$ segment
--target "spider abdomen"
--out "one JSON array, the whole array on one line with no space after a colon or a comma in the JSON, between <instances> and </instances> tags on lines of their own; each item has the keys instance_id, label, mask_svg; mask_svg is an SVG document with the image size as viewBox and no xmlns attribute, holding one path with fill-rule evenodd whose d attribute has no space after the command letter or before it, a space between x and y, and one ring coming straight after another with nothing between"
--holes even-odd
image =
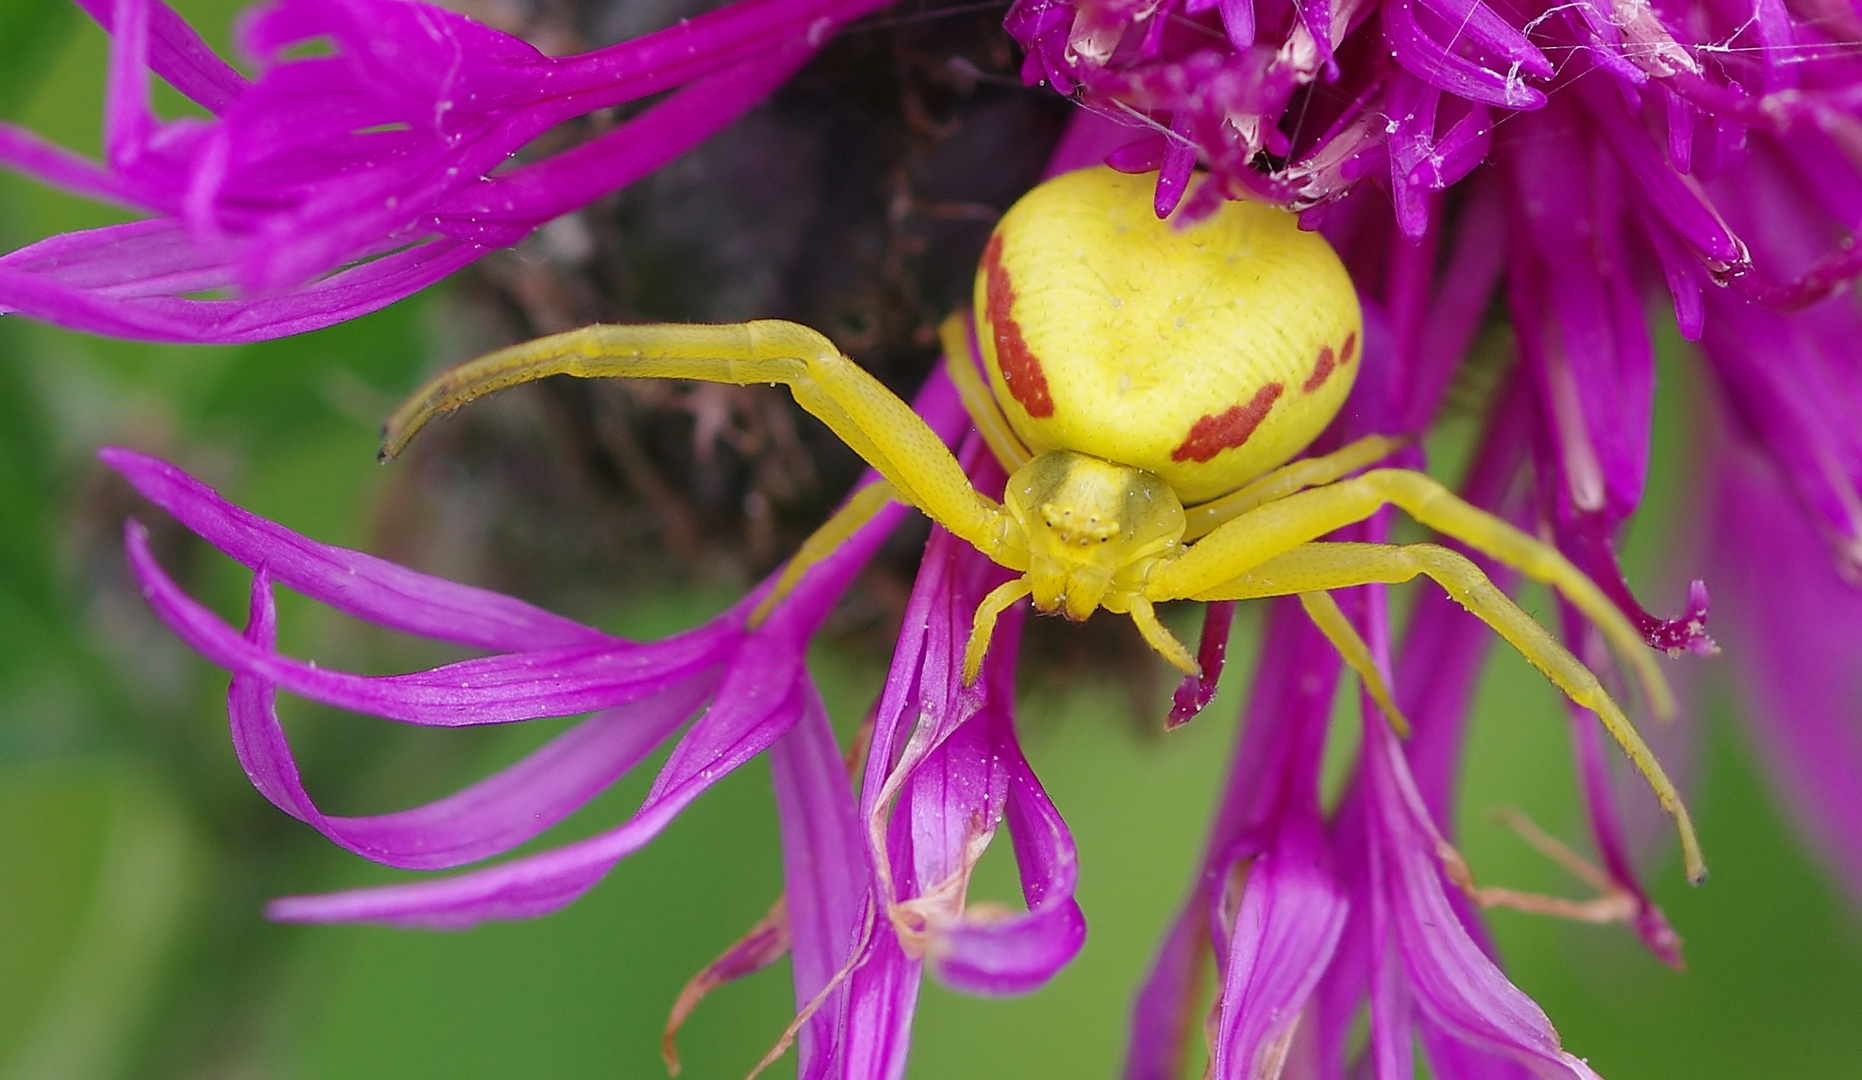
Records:
<instances>
[{"instance_id":1,"label":"spider abdomen","mask_svg":"<svg viewBox=\"0 0 1862 1080\"><path fill-rule=\"evenodd\" d=\"M1154 179L1095 168L1058 176L1030 192L1005 215L990 240L977 277L975 303L982 346L995 394L1015 432L1035 451L1073 449L1160 475L1189 504L1216 498L1292 457L1314 439L1341 407L1355 376L1362 337L1360 310L1350 278L1324 238L1299 230L1293 215L1257 203L1233 202L1188 228L1157 219L1151 208Z\"/></svg>"}]
</instances>

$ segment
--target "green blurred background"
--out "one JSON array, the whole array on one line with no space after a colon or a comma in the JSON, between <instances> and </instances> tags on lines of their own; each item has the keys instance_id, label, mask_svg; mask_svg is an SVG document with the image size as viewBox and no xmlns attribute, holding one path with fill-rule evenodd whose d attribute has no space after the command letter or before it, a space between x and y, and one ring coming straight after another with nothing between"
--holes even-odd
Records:
<instances>
[{"instance_id":1,"label":"green blurred background","mask_svg":"<svg viewBox=\"0 0 1862 1080\"><path fill-rule=\"evenodd\" d=\"M91 457L99 444L125 444L177 459L239 502L318 539L382 550L399 530L440 527L431 513L407 525L408 479L374 464L375 426L389 404L444 358L455 299L440 289L348 325L278 343L233 348L141 347L0 319L0 1077L40 1080L116 1077L368 1078L662 1076L656 1047L665 1012L685 980L760 916L780 888L771 790L760 763L730 778L584 900L552 918L452 934L268 926L259 914L267 896L395 879L284 817L249 788L227 744L220 701L226 678L169 639L141 607L120 563L120 525L137 504ZM1611 1079L1752 1076L1862 1077L1862 922L1797 840L1768 796L1722 673L1695 679L1694 755L1681 755L1715 877L1692 891L1657 838L1649 871L1656 897L1686 940L1689 971L1678 975L1647 958L1628 933L1500 912L1491 921L1514 977L1549 1011L1570 1048ZM1045 991L1018 1001L975 1001L927 987L916 1027L914 1077L1092 1077L1116 1073L1128 997L1189 875L1229 745L1245 662L1205 718L1168 738L1157 732L1165 680L1138 659L1135 691L1095 683L1103 674L1043 678L1026 718L1028 752L1078 837L1090 937L1081 958ZM1489 818L1492 808L1519 805L1556 836L1581 837L1558 701L1523 663L1501 655L1483 688L1458 826L1482 881L1566 893L1576 887ZM372 814L437 796L532 747L561 724L488 732L420 733L296 704L287 711L312 791L333 811ZM64 0L0 0L0 114L89 153L97 150L105 39ZM779 1034L790 1012L785 964L708 999L681 1036L688 1076L741 1076ZM1670 599L1687 568L1659 566L1662 535L1692 498L1682 474L1696 394L1690 359L1676 347L1666 361L1653 506L1631 548L1631 574ZM285 648L329 663L387 672L439 658L284 596ZM733 586L710 581L681 588L592 588L577 614L620 632L649 635L692 624L728 601ZM9 249L51 233L117 218L0 175L0 244ZM244 575L143 511L172 570L229 616L243 608ZM880 681L879 650L829 643L816 658L838 725L856 722ZM645 769L550 836L586 834L624 816L646 788ZM236 9L226 0L178 5L219 46ZM1011 871L998 851L984 865L979 892L1006 896ZM1248 615L1235 654L1248 657L1259 615ZM1469 433L1452 423L1442 436L1447 458ZM1342 776L1352 751L1342 725L1335 772Z\"/></svg>"}]
</instances>

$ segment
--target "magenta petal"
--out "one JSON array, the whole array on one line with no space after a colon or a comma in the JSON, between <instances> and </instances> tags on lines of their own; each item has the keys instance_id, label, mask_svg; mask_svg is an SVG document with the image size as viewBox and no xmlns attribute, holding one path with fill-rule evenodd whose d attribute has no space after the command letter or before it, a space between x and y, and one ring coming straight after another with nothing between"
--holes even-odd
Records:
<instances>
[{"instance_id":1,"label":"magenta petal","mask_svg":"<svg viewBox=\"0 0 1862 1080\"><path fill-rule=\"evenodd\" d=\"M1006 768L1008 782L1005 816L1013 841L1027 912L996 919L967 918L938 932L931 953L933 971L945 984L968 993L996 996L1027 993L1043 985L1076 956L1084 942L1086 929L1083 915L1074 897L1078 879L1078 856L1070 832L1022 755L1008 714L994 711L971 722L994 729L984 749L991 755L990 764Z\"/></svg>"},{"instance_id":2,"label":"magenta petal","mask_svg":"<svg viewBox=\"0 0 1862 1080\"><path fill-rule=\"evenodd\" d=\"M156 218L55 236L0 257L0 268L29 277L50 292L61 288L96 300L134 300L216 289L228 282L228 267L220 253L198 243L181 222L168 218Z\"/></svg>"},{"instance_id":3,"label":"magenta petal","mask_svg":"<svg viewBox=\"0 0 1862 1080\"><path fill-rule=\"evenodd\" d=\"M183 19L164 3L154 0L148 17L150 38L149 63L154 71L182 93L212 113L219 113L241 96L249 85L246 79L211 50ZM113 3L109 0L73 0L107 31L114 31Z\"/></svg>"},{"instance_id":4,"label":"magenta petal","mask_svg":"<svg viewBox=\"0 0 1862 1080\"><path fill-rule=\"evenodd\" d=\"M1434 128L1442 90L1407 72L1399 72L1390 80L1385 93L1386 107L1391 117L1388 144L1393 207L1399 229L1411 240L1422 238L1428 225L1430 189L1411 184L1411 176L1434 154Z\"/></svg>"},{"instance_id":5,"label":"magenta petal","mask_svg":"<svg viewBox=\"0 0 1862 1080\"><path fill-rule=\"evenodd\" d=\"M1749 704L1753 746L1767 765L1777 792L1855 898L1862 899L1862 720L1855 707L1862 689L1862 591L1838 574L1799 508L1780 494L1775 474L1764 462L1734 459L1720 463L1713 539L1720 595L1731 616L1726 621L1727 655L1736 661Z\"/></svg>"},{"instance_id":6,"label":"magenta petal","mask_svg":"<svg viewBox=\"0 0 1862 1080\"><path fill-rule=\"evenodd\" d=\"M1540 78L1549 78L1557 71L1550 61L1521 31L1481 0L1423 0L1423 6L1441 18L1444 24L1454 28L1456 44L1467 42L1489 51L1508 64L1517 64L1519 72Z\"/></svg>"},{"instance_id":7,"label":"magenta petal","mask_svg":"<svg viewBox=\"0 0 1862 1080\"><path fill-rule=\"evenodd\" d=\"M844 1076L850 1080L902 1080L905 1074L911 1040L911 1025L920 990L923 961L908 957L882 918L859 967L852 973L848 993Z\"/></svg>"},{"instance_id":8,"label":"magenta petal","mask_svg":"<svg viewBox=\"0 0 1862 1080\"><path fill-rule=\"evenodd\" d=\"M611 707L651 696L718 663L736 636L729 623L639 647L615 640L605 645L564 646L458 662L428 671L385 677L358 676L283 657L257 647L183 592L161 570L148 550L146 532L133 522L126 529L126 545L132 567L154 612L183 640L210 661L235 672L260 676L291 692L341 708L424 726L470 726L566 715Z\"/></svg>"},{"instance_id":9,"label":"magenta petal","mask_svg":"<svg viewBox=\"0 0 1862 1080\"><path fill-rule=\"evenodd\" d=\"M1345 927L1349 904L1331 873L1328 842L1316 807L1290 808L1267 851L1241 854L1251 860L1227 949L1212 1076L1242 1080L1274 1074L1287 1049L1287 1041L1331 961Z\"/></svg>"},{"instance_id":10,"label":"magenta petal","mask_svg":"<svg viewBox=\"0 0 1862 1080\"><path fill-rule=\"evenodd\" d=\"M1204 620L1197 653L1200 674L1185 676L1174 692L1171 711L1166 721L1166 729L1174 729L1190 721L1206 707L1216 694L1224 665L1229 637L1232 629L1235 605L1234 601L1215 601L1204 605Z\"/></svg>"},{"instance_id":11,"label":"magenta petal","mask_svg":"<svg viewBox=\"0 0 1862 1080\"><path fill-rule=\"evenodd\" d=\"M796 1007L817 1010L797 1033L798 1080L829 1076L842 1059L841 1037L849 993L844 983L817 1002L852 959L866 911L867 868L852 789L823 705L810 685L800 721L769 749L783 839L785 896L791 936Z\"/></svg>"},{"instance_id":12,"label":"magenta petal","mask_svg":"<svg viewBox=\"0 0 1862 1080\"><path fill-rule=\"evenodd\" d=\"M439 929L463 928L490 919L527 919L553 911L576 899L606 875L619 860L654 839L687 805L729 772L768 748L798 721L808 692L799 682L799 657L771 643L763 647L777 654L768 662L746 663L732 668L712 705L682 739L637 813L621 826L582 841L447 879L274 900L267 913L280 921L337 922L376 922Z\"/></svg>"},{"instance_id":13,"label":"magenta petal","mask_svg":"<svg viewBox=\"0 0 1862 1080\"><path fill-rule=\"evenodd\" d=\"M97 454L143 495L227 555L253 569L262 565L273 579L342 612L392 629L486 649L512 650L571 645L613 645L619 639L507 596L420 573L365 553L319 543L238 507L180 469L153 457L121 448L103 448Z\"/></svg>"},{"instance_id":14,"label":"magenta petal","mask_svg":"<svg viewBox=\"0 0 1862 1080\"><path fill-rule=\"evenodd\" d=\"M474 244L438 239L349 267L288 294L239 300L204 300L166 293L151 296L151 283L145 279L114 289L88 289L17 268L9 262L34 247L0 256L0 314L16 313L77 330L137 340L226 344L266 340L326 327L378 310L438 281L482 255L486 249ZM232 285L230 267L213 278L191 287L190 291ZM92 257L105 263L113 256L102 244ZM92 268L92 274L112 275L115 269L107 265Z\"/></svg>"},{"instance_id":15,"label":"magenta petal","mask_svg":"<svg viewBox=\"0 0 1862 1080\"><path fill-rule=\"evenodd\" d=\"M1540 1076L1595 1080L1595 1072L1564 1050L1543 1011L1505 977L1467 933L1445 893L1438 852L1443 844L1414 785L1395 735L1373 712L1365 724L1365 772L1374 865L1379 865L1388 904L1389 932L1400 956L1407 992L1421 1012L1459 1042L1524 1063ZM1407 1060L1410 1051L1406 1034L1390 1050Z\"/></svg>"},{"instance_id":16,"label":"magenta petal","mask_svg":"<svg viewBox=\"0 0 1862 1080\"><path fill-rule=\"evenodd\" d=\"M1520 351L1538 385L1545 426L1562 478L1557 509L1560 525L1570 528L1576 514L1598 514L1609 527L1625 519L1640 502L1645 477L1653 406L1654 356L1644 318L1640 283L1630 277L1621 235L1623 176L1583 132L1578 107L1557 101L1536 119L1533 136L1510 140L1510 171L1518 191L1517 206L1529 229L1512 255L1509 296L1521 329Z\"/></svg>"},{"instance_id":17,"label":"magenta petal","mask_svg":"<svg viewBox=\"0 0 1862 1080\"><path fill-rule=\"evenodd\" d=\"M1641 203L1704 258L1723 267L1739 264L1746 258L1746 250L1697 181L1668 167L1663 149L1650 140L1641 125L1626 111L1619 95L1593 81L1580 80L1571 83L1571 92L1583 103L1593 128L1625 169Z\"/></svg>"},{"instance_id":18,"label":"magenta petal","mask_svg":"<svg viewBox=\"0 0 1862 1080\"><path fill-rule=\"evenodd\" d=\"M541 915L576 899L626 855L647 843L711 784L775 744L804 717L812 726L795 748L775 755L789 821L808 838L791 842L800 995L811 1000L844 972L854 933L871 929L865 865L847 784L801 654L827 612L907 511L893 502L807 572L760 626L746 629L742 613L763 591L712 623L664 642L638 646L562 621L574 642L466 661L427 672L371 680L276 656L272 561L315 597L346 598L347 609L392 625L430 631L434 611L408 616L407 607L454 605L486 644L522 637L535 609L313 542L230 505L194 480L156 460L116 449L105 456L145 493L255 568L250 626L239 634L183 593L155 564L143 529L129 522L125 547L152 608L187 642L235 673L228 706L236 748L255 785L267 798L359 853L407 868L447 866L501 851L532 837L617 778L672 732L717 682L714 700L677 744L635 816L617 828L582 841L448 879L278 900L269 911L286 921L364 921L441 928ZM561 714L625 703L566 732L502 772L434 804L368 819L322 815L305 793L273 706L279 688L360 710L419 723L477 723ZM935 374L914 403L928 425L945 439L968 421L949 378ZM903 1063L903 1027L876 1042L848 1036L849 1053ZM910 978L896 985L895 1020L908 1025L919 963L889 970ZM810 1071L829 1068L836 1044L808 1035ZM828 1041L851 1013L832 1002L815 1029ZM979 442L965 454L974 465L982 454ZM867 964L869 978L886 967ZM838 850L838 865L821 861Z\"/></svg>"},{"instance_id":19,"label":"magenta petal","mask_svg":"<svg viewBox=\"0 0 1862 1080\"><path fill-rule=\"evenodd\" d=\"M860 957L849 982L844 1076L864 1079L897 1080L904 1076L923 965L923 955L908 955L887 915L887 905L913 883L912 832L907 824L911 804L902 801L889 822L884 820L888 800L897 790L891 775L902 754L913 754L906 737L921 708L921 686L928 685L947 695L957 673L951 670L951 657L961 645L952 643L951 591L947 584L954 543L944 530L935 525L907 607L885 688L877 705L858 810L868 829L867 854L875 870L882 866L893 876L893 896L884 892L877 874L869 894L874 905Z\"/></svg>"},{"instance_id":20,"label":"magenta petal","mask_svg":"<svg viewBox=\"0 0 1862 1080\"><path fill-rule=\"evenodd\" d=\"M1778 478L1812 512L1837 561L1851 570L1862 567L1862 384L1850 355L1862 329L1862 318L1849 297L1833 298L1788 318L1735 297L1715 295L1709 302L1710 317L1702 345L1722 384L1727 410L1743 435L1761 445L1778 470Z\"/></svg>"},{"instance_id":21,"label":"magenta petal","mask_svg":"<svg viewBox=\"0 0 1862 1080\"><path fill-rule=\"evenodd\" d=\"M1202 965L1199 950L1210 941L1210 910L1216 891L1224 885L1234 849L1249 836L1271 835L1286 806L1308 798L1316 804L1316 777L1324 745L1325 729L1340 668L1336 654L1294 602L1274 600L1239 741L1199 872L1133 1005L1130 1023L1130 1044L1123 1074L1127 1080L1174 1080L1182 1071L1185 1043L1194 1021Z\"/></svg>"},{"instance_id":22,"label":"magenta petal","mask_svg":"<svg viewBox=\"0 0 1862 1080\"><path fill-rule=\"evenodd\" d=\"M0 257L0 313L16 312L77 329L129 338L209 342L251 341L301 332L361 315L416 292L475 258L658 167L728 123L793 71L840 24L875 6L871 0L743 0L647 36L574 58L548 59L523 42L438 7L402 0L277 0L248 20L241 36L265 71L251 85L210 53L172 11L152 0L84 0L89 11L114 32L105 125L108 171L12 129L0 129L0 158L63 186L165 215L143 228L177 227L188 251L167 253L186 270L123 261L112 229L89 235L88 264L69 248L57 273L26 251ZM689 85L687 89L559 161L497 174L513 155L563 120ZM148 109L150 65L218 115L163 122ZM239 299L200 299L198 294L238 287L250 295ZM312 56L290 54L305 42L322 46Z\"/></svg>"},{"instance_id":23,"label":"magenta petal","mask_svg":"<svg viewBox=\"0 0 1862 1080\"><path fill-rule=\"evenodd\" d=\"M1434 145L1432 153L1412 167L1406 182L1434 191L1443 190L1459 182L1487 159L1491 148L1494 120L1488 106L1476 104L1468 107L1466 111Z\"/></svg>"},{"instance_id":24,"label":"magenta petal","mask_svg":"<svg viewBox=\"0 0 1862 1080\"><path fill-rule=\"evenodd\" d=\"M44 183L87 198L132 207L138 205L133 186L103 166L83 156L40 138L31 131L0 121L0 164L30 176Z\"/></svg>"},{"instance_id":25,"label":"magenta petal","mask_svg":"<svg viewBox=\"0 0 1862 1080\"><path fill-rule=\"evenodd\" d=\"M1417 21L1413 0L1387 0L1381 6L1386 36L1403 66L1431 85L1469 101L1517 109L1535 109L1544 106L1546 95L1516 78L1490 70L1431 40Z\"/></svg>"},{"instance_id":26,"label":"magenta petal","mask_svg":"<svg viewBox=\"0 0 1862 1080\"><path fill-rule=\"evenodd\" d=\"M1539 1074L1519 1061L1485 1052L1448 1035L1441 1027L1425 1015L1416 1023L1417 1034L1433 1080L1534 1080Z\"/></svg>"},{"instance_id":27,"label":"magenta petal","mask_svg":"<svg viewBox=\"0 0 1862 1080\"><path fill-rule=\"evenodd\" d=\"M806 47L772 50L770 56L692 83L607 134L545 160L487 180L440 204L434 215L437 226L451 236L487 245L514 243L539 225L638 180L721 130L770 93L813 54Z\"/></svg>"},{"instance_id":28,"label":"magenta petal","mask_svg":"<svg viewBox=\"0 0 1862 1080\"><path fill-rule=\"evenodd\" d=\"M255 675L234 675L227 699L233 744L250 781L271 802L314 827L342 847L379 863L406 869L444 869L500 854L542 833L625 774L696 710L715 686L715 678L700 677L671 688L655 697L605 712L574 727L507 768L446 798L409 810L372 817L339 817L322 814L304 790L283 728L275 713L275 687ZM268 576L262 568L254 577L247 637L257 648L274 648L275 613Z\"/></svg>"}]
</instances>

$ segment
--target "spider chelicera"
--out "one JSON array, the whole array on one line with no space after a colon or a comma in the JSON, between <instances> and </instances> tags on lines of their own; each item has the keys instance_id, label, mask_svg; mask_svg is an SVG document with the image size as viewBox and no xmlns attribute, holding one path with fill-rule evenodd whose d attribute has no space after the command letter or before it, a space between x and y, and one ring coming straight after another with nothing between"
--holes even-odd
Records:
<instances>
[{"instance_id":1,"label":"spider chelicera","mask_svg":"<svg viewBox=\"0 0 1862 1080\"><path fill-rule=\"evenodd\" d=\"M950 451L906 404L812 329L773 319L728 325L595 325L510 347L446 371L416 392L387 422L382 457L394 457L429 419L503 388L553 375L688 379L742 385L779 383L881 474L803 545L754 619L763 616L805 570L893 498L916 507L995 562L1022 575L988 594L976 613L963 670L974 681L999 614L1026 596L1038 610L1082 621L1099 608L1130 616L1148 643L1181 671L1197 673L1196 659L1156 618L1155 603L1295 595L1399 730L1405 724L1364 642L1327 590L1428 576L1509 642L1574 701L1597 714L1677 822L1689 878L1704 877L1704 865L1686 808L1649 748L1594 674L1462 555L1440 545L1327 542L1320 538L1388 507L1554 588L1595 624L1639 680L1658 715L1671 710L1671 695L1639 633L1591 580L1550 545L1467 503L1422 472L1372 466L1398 446L1397 440L1367 437L1326 455L1292 461L1336 416L1354 381L1363 330L1353 283L1326 241L1274 207L1234 201L1193 226L1157 220L1151 209L1152 178L1093 168L1055 177L1030 192L1005 215L989 239L975 285L975 334L989 382L972 366L968 319L955 315L943 325L948 370L981 434L1009 474L1001 504L976 490Z\"/></svg>"}]
</instances>

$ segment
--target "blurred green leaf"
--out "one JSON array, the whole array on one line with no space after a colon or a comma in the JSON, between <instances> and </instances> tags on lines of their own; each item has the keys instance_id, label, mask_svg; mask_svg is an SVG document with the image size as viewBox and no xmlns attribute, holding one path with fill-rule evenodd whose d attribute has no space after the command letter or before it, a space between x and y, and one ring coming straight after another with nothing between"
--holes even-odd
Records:
<instances>
[{"instance_id":1,"label":"blurred green leaf","mask_svg":"<svg viewBox=\"0 0 1862 1080\"><path fill-rule=\"evenodd\" d=\"M197 874L188 835L174 807L153 783L111 763L15 770L0 775L0 858L8 871L0 877L0 924L16 930L0 937L0 1044L0 1076L20 1080L84 1080L120 1075L132 1051L157 986L161 967L185 918L190 883Z\"/></svg>"},{"instance_id":2,"label":"blurred green leaf","mask_svg":"<svg viewBox=\"0 0 1862 1080\"><path fill-rule=\"evenodd\" d=\"M57 53L56 47L67 31L81 19L78 9L68 0L0 0L0 117L10 117L33 89L48 63Z\"/></svg>"},{"instance_id":3,"label":"blurred green leaf","mask_svg":"<svg viewBox=\"0 0 1862 1080\"><path fill-rule=\"evenodd\" d=\"M54 592L50 575L50 505L56 489L51 467L53 458L40 396L27 377L16 320L0 320L0 590L15 608L41 622L54 618Z\"/></svg>"}]
</instances>

